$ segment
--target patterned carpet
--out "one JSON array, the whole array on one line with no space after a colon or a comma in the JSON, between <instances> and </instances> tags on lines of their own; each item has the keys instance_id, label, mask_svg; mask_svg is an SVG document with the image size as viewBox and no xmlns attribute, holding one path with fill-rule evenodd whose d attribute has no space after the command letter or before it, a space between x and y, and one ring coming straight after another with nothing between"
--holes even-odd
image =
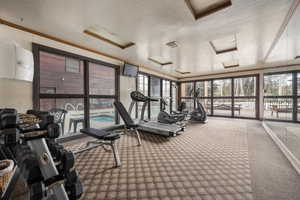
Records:
<instances>
[{"instance_id":1,"label":"patterned carpet","mask_svg":"<svg viewBox=\"0 0 300 200\"><path fill-rule=\"evenodd\" d=\"M122 164L122 168L111 168L114 164L112 153L106 151L100 147L78 154L76 161L76 168L84 185L85 191L83 199L116 199L120 200L125 199L168 199L172 200L181 199L214 200L253 200L251 182L246 127L246 123L238 123L234 120L220 120L212 118L206 125L198 124L190 125L182 135L169 139L157 136L146 134L142 134L142 147L136 146L137 142L135 137L130 135L122 136L118 144ZM82 141L66 144L67 148L75 149L82 145Z\"/></svg>"}]
</instances>

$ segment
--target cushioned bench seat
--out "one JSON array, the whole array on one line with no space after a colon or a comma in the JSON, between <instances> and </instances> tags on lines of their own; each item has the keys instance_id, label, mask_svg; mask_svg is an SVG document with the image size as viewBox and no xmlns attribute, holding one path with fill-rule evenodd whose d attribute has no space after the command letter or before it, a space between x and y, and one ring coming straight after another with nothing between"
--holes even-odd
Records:
<instances>
[{"instance_id":1,"label":"cushioned bench seat","mask_svg":"<svg viewBox=\"0 0 300 200\"><path fill-rule=\"evenodd\" d=\"M115 140L120 138L120 135L117 133L110 133L104 130L91 128L84 128L86 129L81 129L80 131L85 134L94 138L101 140Z\"/></svg>"}]
</instances>

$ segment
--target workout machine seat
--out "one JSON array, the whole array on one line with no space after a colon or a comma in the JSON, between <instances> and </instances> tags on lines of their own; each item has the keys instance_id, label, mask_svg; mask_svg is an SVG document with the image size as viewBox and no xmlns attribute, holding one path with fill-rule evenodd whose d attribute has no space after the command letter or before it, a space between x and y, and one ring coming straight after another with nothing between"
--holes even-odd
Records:
<instances>
[{"instance_id":1,"label":"workout machine seat","mask_svg":"<svg viewBox=\"0 0 300 200\"><path fill-rule=\"evenodd\" d=\"M133 131L136 135L138 142L138 144L140 147L141 143L140 135L137 129L140 126L134 122L129 114L122 103L117 101L115 101L114 104L118 113L119 113L125 124L125 133L126 131L126 130Z\"/></svg>"},{"instance_id":2,"label":"workout machine seat","mask_svg":"<svg viewBox=\"0 0 300 200\"><path fill-rule=\"evenodd\" d=\"M85 134L89 136L93 137L100 140L107 140L111 141L112 140L116 140L120 138L120 135L117 133L109 133L103 130L91 128L87 128L85 129L81 129L80 131Z\"/></svg>"},{"instance_id":3,"label":"workout machine seat","mask_svg":"<svg viewBox=\"0 0 300 200\"><path fill-rule=\"evenodd\" d=\"M120 157L118 151L115 141L119 139L120 138L120 134L112 132L109 132L105 130L96 129L92 128L84 128L86 129L82 129L79 131L87 135L96 139L98 140L94 141L91 141L87 142L86 147L75 152L76 153L78 153L89 150L93 148L95 148L101 145L106 145L110 146L113 152L114 157L115 161L115 167L120 167L121 165Z\"/></svg>"}]
</instances>

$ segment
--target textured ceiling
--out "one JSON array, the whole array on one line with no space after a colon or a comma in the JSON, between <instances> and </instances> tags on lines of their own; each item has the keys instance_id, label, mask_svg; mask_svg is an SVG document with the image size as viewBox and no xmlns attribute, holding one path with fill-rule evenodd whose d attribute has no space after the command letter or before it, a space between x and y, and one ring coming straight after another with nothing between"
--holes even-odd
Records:
<instances>
[{"instance_id":1,"label":"textured ceiling","mask_svg":"<svg viewBox=\"0 0 300 200\"><path fill-rule=\"evenodd\" d=\"M239 67L230 69L234 71L253 67L262 64L269 49L292 4L293 0L232 0L232 6L215 13L206 17L195 20L184 0L80 0L0 0L0 17L11 22L76 43L143 65L164 71L177 76L182 76L175 72L175 68L181 71L189 71L193 74L207 74L228 71L224 69L222 62L227 62L234 58L239 60ZM300 42L299 38L300 24L299 20L300 12L298 8L295 15L267 60L267 64L292 60L295 56L300 54ZM92 26L100 26L126 40L134 42L136 45L124 50L84 34L83 31ZM208 42L229 36L236 35L238 51L224 54L216 55ZM172 65L161 66L148 60L149 57L162 57L172 62ZM179 47L171 48L164 44L171 41L177 41Z\"/></svg>"}]
</instances>

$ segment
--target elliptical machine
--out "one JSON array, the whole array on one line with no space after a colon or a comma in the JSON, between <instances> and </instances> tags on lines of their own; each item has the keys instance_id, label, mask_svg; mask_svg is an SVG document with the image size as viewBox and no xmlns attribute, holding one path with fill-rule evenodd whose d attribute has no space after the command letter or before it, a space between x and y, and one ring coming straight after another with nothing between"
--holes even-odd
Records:
<instances>
[{"instance_id":1,"label":"elliptical machine","mask_svg":"<svg viewBox=\"0 0 300 200\"><path fill-rule=\"evenodd\" d=\"M195 93L194 99L195 98L196 100L196 107L192 112L188 113L188 112L186 109L186 104L185 102L181 102L178 107L178 111L175 111L171 113L177 114L181 114L185 115L185 119L188 120L195 122L207 123L207 115L206 111L203 106L200 102L198 98L200 94L200 88L198 88ZM192 95L193 89L190 92Z\"/></svg>"},{"instance_id":2,"label":"elliptical machine","mask_svg":"<svg viewBox=\"0 0 300 200\"><path fill-rule=\"evenodd\" d=\"M157 117L158 122L168 124L175 124L175 123L182 126L185 126L185 124L181 123L185 120L186 116L184 113L182 113L170 114L165 111L167 105L168 105L164 98L161 98L162 108L163 109L159 112L158 119Z\"/></svg>"},{"instance_id":3,"label":"elliptical machine","mask_svg":"<svg viewBox=\"0 0 300 200\"><path fill-rule=\"evenodd\" d=\"M191 121L206 123L207 121L207 114L203 106L200 102L198 98L200 94L200 88L198 88L195 92L196 103L196 107L190 114L189 112L190 118Z\"/></svg>"}]
</instances>

